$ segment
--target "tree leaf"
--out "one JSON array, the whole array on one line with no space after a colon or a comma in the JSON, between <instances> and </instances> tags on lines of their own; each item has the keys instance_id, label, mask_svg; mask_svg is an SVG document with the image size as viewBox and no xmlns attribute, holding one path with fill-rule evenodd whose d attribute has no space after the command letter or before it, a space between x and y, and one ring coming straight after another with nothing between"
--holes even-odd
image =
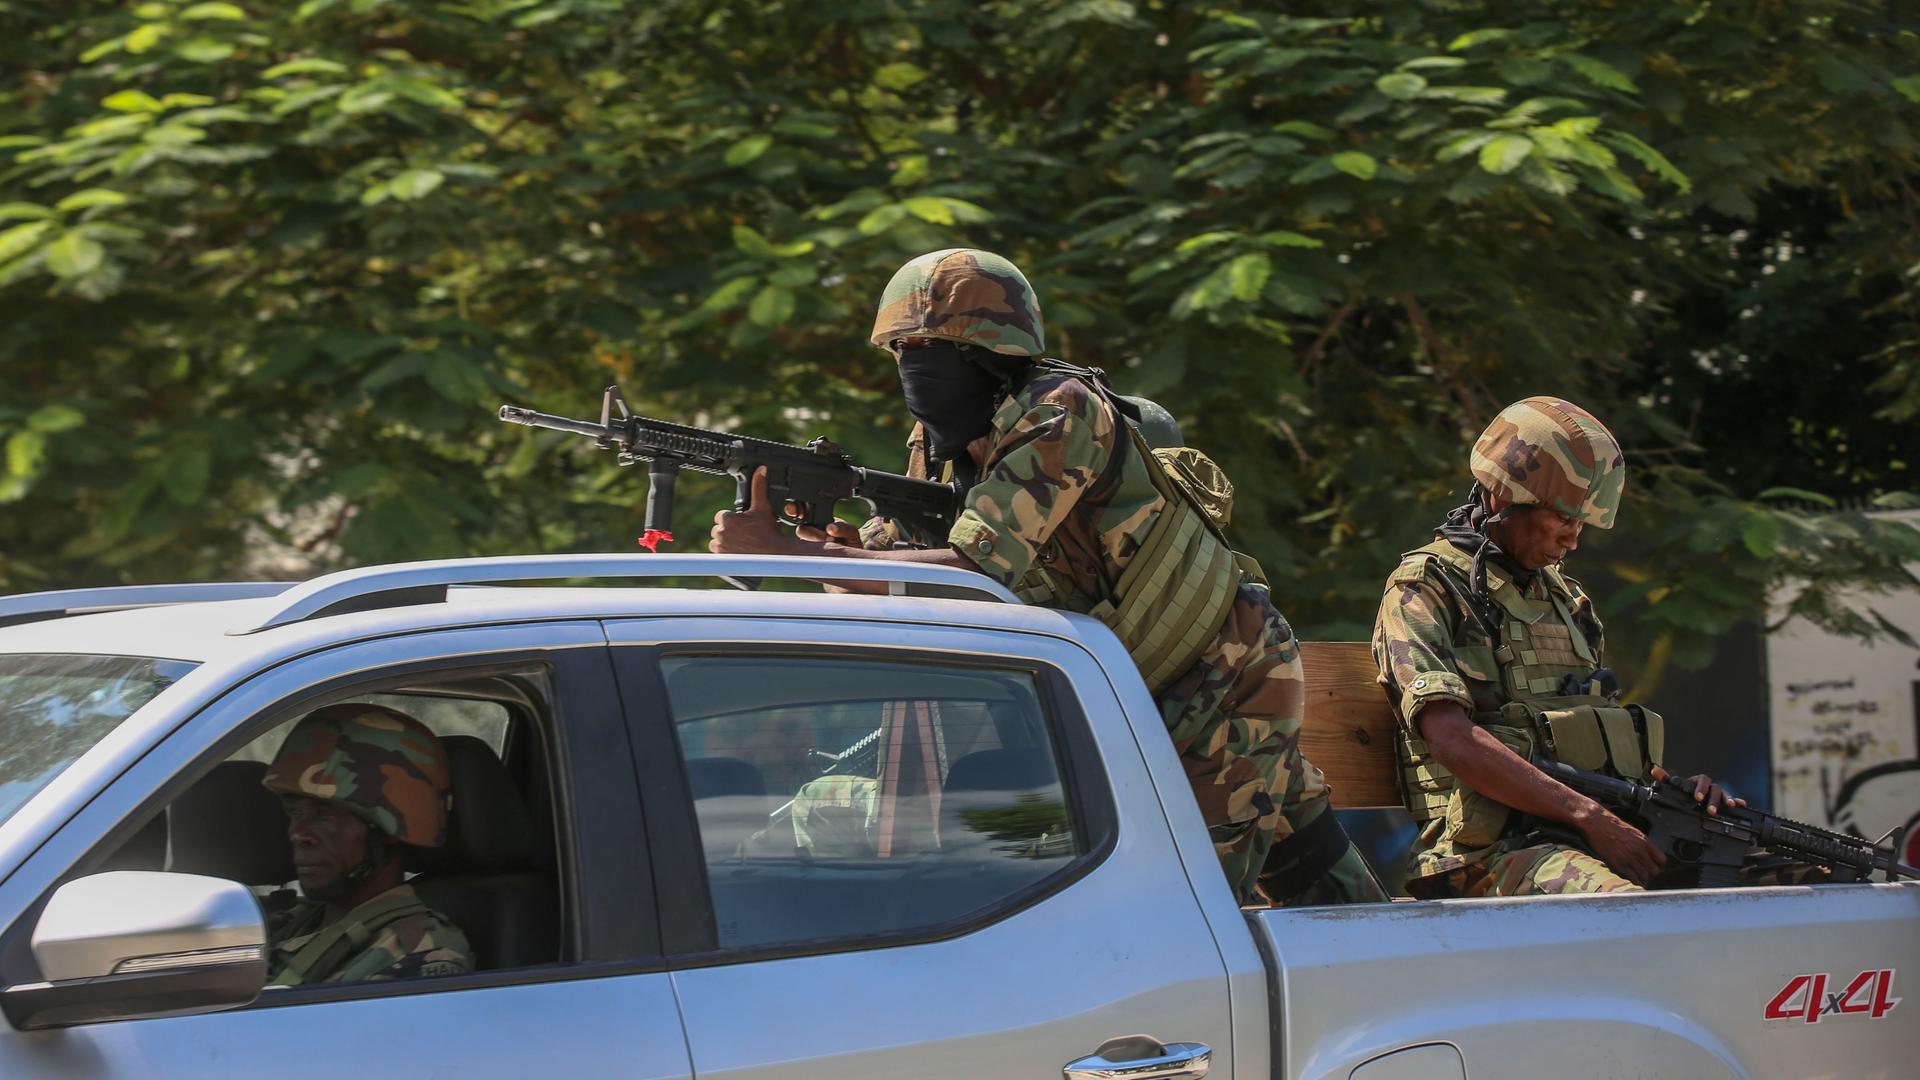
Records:
<instances>
[{"instance_id":1,"label":"tree leaf","mask_svg":"<svg viewBox=\"0 0 1920 1080\"><path fill-rule=\"evenodd\" d=\"M44 219L53 216L54 210L38 204L24 202L0 203L0 221L28 219L33 220Z\"/></svg>"},{"instance_id":2,"label":"tree leaf","mask_svg":"<svg viewBox=\"0 0 1920 1080\"><path fill-rule=\"evenodd\" d=\"M1596 58L1577 53L1564 53L1557 58L1590 82L1605 88L1632 93L1638 93L1638 87L1629 77L1610 64Z\"/></svg>"},{"instance_id":3,"label":"tree leaf","mask_svg":"<svg viewBox=\"0 0 1920 1080\"><path fill-rule=\"evenodd\" d=\"M1382 76L1374 84L1377 90L1388 97L1397 100L1406 101L1415 98L1427 87L1428 83L1424 77L1416 73L1401 71Z\"/></svg>"},{"instance_id":4,"label":"tree leaf","mask_svg":"<svg viewBox=\"0 0 1920 1080\"><path fill-rule=\"evenodd\" d=\"M1467 65L1467 61L1459 57L1437 55L1417 58L1403 62L1397 66L1397 70L1405 71L1426 70L1449 70L1461 68Z\"/></svg>"},{"instance_id":5,"label":"tree leaf","mask_svg":"<svg viewBox=\"0 0 1920 1080\"><path fill-rule=\"evenodd\" d=\"M46 433L55 433L72 429L85 424L85 415L72 406L59 403L53 403L41 407L28 415L25 421L26 427L30 430Z\"/></svg>"},{"instance_id":6,"label":"tree leaf","mask_svg":"<svg viewBox=\"0 0 1920 1080\"><path fill-rule=\"evenodd\" d=\"M723 161L727 166L736 168L745 166L761 157L773 144L772 136L764 134L754 134L746 137L733 144L723 155Z\"/></svg>"},{"instance_id":7,"label":"tree leaf","mask_svg":"<svg viewBox=\"0 0 1920 1080\"><path fill-rule=\"evenodd\" d=\"M773 246L758 232L749 226L737 224L732 227L731 233L736 248L746 254L761 258L772 258L776 256Z\"/></svg>"},{"instance_id":8,"label":"tree leaf","mask_svg":"<svg viewBox=\"0 0 1920 1080\"><path fill-rule=\"evenodd\" d=\"M262 72L260 77L266 79L277 79L292 75L329 74L342 74L348 71L347 65L334 60L316 57L298 59L273 66Z\"/></svg>"},{"instance_id":9,"label":"tree leaf","mask_svg":"<svg viewBox=\"0 0 1920 1080\"><path fill-rule=\"evenodd\" d=\"M104 246L75 230L70 230L47 246L45 253L46 267L55 275L62 278L74 278L88 273L98 268L105 258Z\"/></svg>"},{"instance_id":10,"label":"tree leaf","mask_svg":"<svg viewBox=\"0 0 1920 1080\"><path fill-rule=\"evenodd\" d=\"M1362 180L1372 180L1377 173L1378 165L1374 158L1364 152L1348 151L1333 155L1330 160L1331 165L1339 171Z\"/></svg>"},{"instance_id":11,"label":"tree leaf","mask_svg":"<svg viewBox=\"0 0 1920 1080\"><path fill-rule=\"evenodd\" d=\"M1325 127L1308 121L1295 119L1287 121L1276 126L1272 129L1274 133L1292 135L1317 141L1329 141L1335 138L1337 133Z\"/></svg>"},{"instance_id":12,"label":"tree leaf","mask_svg":"<svg viewBox=\"0 0 1920 1080\"><path fill-rule=\"evenodd\" d=\"M35 247L46 233L53 227L51 221L35 220L0 231L0 263L5 263Z\"/></svg>"},{"instance_id":13,"label":"tree leaf","mask_svg":"<svg viewBox=\"0 0 1920 1080\"><path fill-rule=\"evenodd\" d=\"M1778 519L1772 513L1758 512L1748 516L1740 529L1742 542L1750 553L1759 558L1770 558L1776 553L1783 538L1783 530Z\"/></svg>"},{"instance_id":14,"label":"tree leaf","mask_svg":"<svg viewBox=\"0 0 1920 1080\"><path fill-rule=\"evenodd\" d=\"M755 296L748 309L748 317L753 323L767 327L778 327L784 325L792 316L796 306L796 296L793 290L777 284L769 284Z\"/></svg>"},{"instance_id":15,"label":"tree leaf","mask_svg":"<svg viewBox=\"0 0 1920 1080\"><path fill-rule=\"evenodd\" d=\"M1273 247L1318 249L1324 246L1324 242L1316 238L1299 233L1285 230L1276 230L1260 234L1255 238L1260 242Z\"/></svg>"},{"instance_id":16,"label":"tree leaf","mask_svg":"<svg viewBox=\"0 0 1920 1080\"><path fill-rule=\"evenodd\" d=\"M142 54L152 49L167 34L167 26L155 23L147 23L130 32L125 38L123 44L126 51L133 54Z\"/></svg>"},{"instance_id":17,"label":"tree leaf","mask_svg":"<svg viewBox=\"0 0 1920 1080\"><path fill-rule=\"evenodd\" d=\"M6 448L7 470L10 476L23 480L33 478L38 472L45 455L46 439L44 434L37 431L27 430L14 433L8 440Z\"/></svg>"},{"instance_id":18,"label":"tree leaf","mask_svg":"<svg viewBox=\"0 0 1920 1080\"><path fill-rule=\"evenodd\" d=\"M211 454L205 445L187 445L167 455L162 462L162 482L171 500L179 506L189 507L199 504L205 496L211 479L212 465Z\"/></svg>"},{"instance_id":19,"label":"tree leaf","mask_svg":"<svg viewBox=\"0 0 1920 1080\"><path fill-rule=\"evenodd\" d=\"M1651 171L1675 186L1683 194L1691 193L1692 187L1690 179L1657 150L1631 134L1616 130L1602 132L1598 137L1600 141L1623 151L1638 160Z\"/></svg>"},{"instance_id":20,"label":"tree leaf","mask_svg":"<svg viewBox=\"0 0 1920 1080\"><path fill-rule=\"evenodd\" d=\"M936 197L923 196L908 198L900 204L912 215L930 223L940 225L951 225L955 223L955 217L946 200Z\"/></svg>"},{"instance_id":21,"label":"tree leaf","mask_svg":"<svg viewBox=\"0 0 1920 1080\"><path fill-rule=\"evenodd\" d=\"M1228 283L1234 297L1244 302L1251 302L1258 299L1265 288L1272 271L1271 260L1266 254L1251 253L1237 257L1227 264L1226 270Z\"/></svg>"},{"instance_id":22,"label":"tree leaf","mask_svg":"<svg viewBox=\"0 0 1920 1080\"><path fill-rule=\"evenodd\" d=\"M143 91L134 88L117 92L102 100L102 106L111 110L128 113L157 113L163 111L164 107L160 101Z\"/></svg>"},{"instance_id":23,"label":"tree leaf","mask_svg":"<svg viewBox=\"0 0 1920 1080\"><path fill-rule=\"evenodd\" d=\"M896 203L890 203L879 207L862 217L856 227L861 234L871 236L887 231L909 214L906 206Z\"/></svg>"},{"instance_id":24,"label":"tree leaf","mask_svg":"<svg viewBox=\"0 0 1920 1080\"><path fill-rule=\"evenodd\" d=\"M1506 38L1512 35L1514 31L1504 28L1486 28L1467 32L1456 37L1447 46L1448 52L1457 52Z\"/></svg>"},{"instance_id":25,"label":"tree leaf","mask_svg":"<svg viewBox=\"0 0 1920 1080\"><path fill-rule=\"evenodd\" d=\"M1890 81L1890 86L1897 92L1904 96L1910 101L1920 104L1920 75L1896 78Z\"/></svg>"},{"instance_id":26,"label":"tree leaf","mask_svg":"<svg viewBox=\"0 0 1920 1080\"><path fill-rule=\"evenodd\" d=\"M125 205L129 200L125 194L111 189L91 188L69 195L56 204L55 209L64 212L111 206Z\"/></svg>"},{"instance_id":27,"label":"tree leaf","mask_svg":"<svg viewBox=\"0 0 1920 1080\"><path fill-rule=\"evenodd\" d=\"M1837 507L1837 502L1831 497L1821 493L1799 488L1784 486L1766 488L1753 497L1758 501L1781 500L1803 501L1827 508Z\"/></svg>"},{"instance_id":28,"label":"tree leaf","mask_svg":"<svg viewBox=\"0 0 1920 1080\"><path fill-rule=\"evenodd\" d=\"M247 17L245 11L232 3L212 2L195 3L179 13L180 18L191 21L215 20L244 21Z\"/></svg>"},{"instance_id":29,"label":"tree leaf","mask_svg":"<svg viewBox=\"0 0 1920 1080\"><path fill-rule=\"evenodd\" d=\"M404 201L418 200L430 194L444 183L445 175L436 169L426 168L410 168L400 173L387 182L387 189L394 198Z\"/></svg>"},{"instance_id":30,"label":"tree leaf","mask_svg":"<svg viewBox=\"0 0 1920 1080\"><path fill-rule=\"evenodd\" d=\"M191 62L207 64L220 62L233 56L237 49L235 45L229 42L206 36L197 36L180 43L173 50L176 55Z\"/></svg>"},{"instance_id":31,"label":"tree leaf","mask_svg":"<svg viewBox=\"0 0 1920 1080\"><path fill-rule=\"evenodd\" d=\"M1510 173L1519 167L1533 151L1534 145L1526 136L1517 134L1501 134L1488 141L1480 148L1478 160L1481 168L1490 173L1502 175Z\"/></svg>"},{"instance_id":32,"label":"tree leaf","mask_svg":"<svg viewBox=\"0 0 1920 1080\"><path fill-rule=\"evenodd\" d=\"M928 72L919 66L910 62L898 61L881 66L874 72L873 83L888 90L901 91L911 88L929 77Z\"/></svg>"}]
</instances>

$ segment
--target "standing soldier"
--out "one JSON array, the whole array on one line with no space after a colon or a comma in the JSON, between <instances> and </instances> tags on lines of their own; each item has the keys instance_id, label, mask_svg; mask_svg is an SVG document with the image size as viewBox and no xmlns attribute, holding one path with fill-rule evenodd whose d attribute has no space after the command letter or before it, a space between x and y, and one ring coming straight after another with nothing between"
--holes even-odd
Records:
<instances>
[{"instance_id":1,"label":"standing soldier","mask_svg":"<svg viewBox=\"0 0 1920 1080\"><path fill-rule=\"evenodd\" d=\"M1532 753L1643 783L1660 776L1665 731L1661 716L1637 705L1621 705L1612 670L1603 667L1603 632L1588 595L1558 568L1586 527L1612 528L1623 495L1626 466L1617 440L1591 413L1556 397L1531 397L1506 407L1483 433L1471 451L1472 495L1436 530L1435 541L1406 555L1387 582L1372 640L1380 680L1400 719L1398 750L1402 792L1421 831L1409 891L1423 897L1626 891L1655 877L1665 859L1643 834L1591 800L1552 780L1526 760ZM1723 805L1744 805L1702 775L1687 781L1712 813Z\"/></svg>"},{"instance_id":2,"label":"standing soldier","mask_svg":"<svg viewBox=\"0 0 1920 1080\"><path fill-rule=\"evenodd\" d=\"M1221 538L1223 476L1212 492L1183 490L1127 420L1138 407L1117 397L1099 372L1042 359L1043 320L1031 287L1013 263L985 251L952 248L915 258L894 275L883 295L870 340L895 355L907 405L923 436L926 474L956 476L969 485L963 511L944 543L924 550L863 548L850 529L783 535L766 504L764 478L757 476L749 511L718 513L710 547L716 552L826 555L933 563L985 572L1031 603L1091 614L1114 629L1142 670L1183 764L1229 882L1242 902L1318 903L1385 899L1332 812L1325 779L1299 752L1305 686L1292 630Z\"/></svg>"}]
</instances>

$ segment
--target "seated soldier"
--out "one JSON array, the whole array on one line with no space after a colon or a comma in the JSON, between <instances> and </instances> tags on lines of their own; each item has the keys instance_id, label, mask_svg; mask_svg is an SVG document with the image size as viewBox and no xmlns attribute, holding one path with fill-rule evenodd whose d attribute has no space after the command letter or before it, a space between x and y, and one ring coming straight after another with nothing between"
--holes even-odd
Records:
<instances>
[{"instance_id":1,"label":"seated soldier","mask_svg":"<svg viewBox=\"0 0 1920 1080\"><path fill-rule=\"evenodd\" d=\"M450 801L449 761L437 737L416 719L378 705L342 703L315 710L296 725L269 766L262 784L282 796L288 815L288 837L303 898L290 909L272 918L269 927L269 985L281 986L449 975L472 971L476 960L462 931L425 906L404 879L407 848L437 846L444 842Z\"/></svg>"}]
</instances>

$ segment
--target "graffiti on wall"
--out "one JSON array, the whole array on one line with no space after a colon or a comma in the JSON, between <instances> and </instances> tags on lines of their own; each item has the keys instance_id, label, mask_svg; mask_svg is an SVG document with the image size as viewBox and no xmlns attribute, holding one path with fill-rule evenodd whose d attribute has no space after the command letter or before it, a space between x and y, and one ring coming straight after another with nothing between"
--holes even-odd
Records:
<instances>
[{"instance_id":1,"label":"graffiti on wall","mask_svg":"<svg viewBox=\"0 0 1920 1080\"><path fill-rule=\"evenodd\" d=\"M1784 816L1899 845L1910 864L1920 855L1920 651L1884 639L1873 645L1829 635L1797 620L1768 635L1766 650L1770 699L1772 780L1775 811ZM1920 594L1871 597L1870 605L1908 632L1920 637Z\"/></svg>"}]
</instances>

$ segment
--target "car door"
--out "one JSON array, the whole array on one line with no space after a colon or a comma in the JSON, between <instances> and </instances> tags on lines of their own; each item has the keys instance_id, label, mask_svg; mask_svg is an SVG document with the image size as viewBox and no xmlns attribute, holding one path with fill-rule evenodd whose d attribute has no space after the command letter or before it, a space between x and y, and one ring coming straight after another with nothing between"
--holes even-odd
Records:
<instances>
[{"instance_id":1,"label":"car door","mask_svg":"<svg viewBox=\"0 0 1920 1080\"><path fill-rule=\"evenodd\" d=\"M630 715L661 904L663 939L698 1075L752 1080L794 1077L1048 1076L1121 1036L1144 1034L1175 1055L1175 1044L1210 1048L1214 1076L1233 1075L1227 980L1222 958L1184 874L1138 747L1101 668L1077 644L1041 635L850 621L660 618L609 623L615 668ZM1150 1058L1145 1041L1113 1059Z\"/></svg>"},{"instance_id":2,"label":"car door","mask_svg":"<svg viewBox=\"0 0 1920 1080\"><path fill-rule=\"evenodd\" d=\"M676 1004L660 950L642 823L619 702L600 625L579 621L425 633L335 648L264 671L201 711L116 780L6 884L9 899L28 887L44 892L95 862L102 844L164 807L177 831L176 807L268 726L319 704L421 686L450 693L475 685L525 686L525 714L546 772L521 785L550 803L551 865L541 869L530 855L520 875L550 875L559 926L525 925L509 913L492 939L503 956L516 933L555 943L504 968L481 959L482 970L450 977L267 990L252 1006L204 1015L117 1021L0 1035L0 1075L256 1077L514 1076L536 1075L680 1078L692 1075ZM18 965L36 908L29 907L6 933L5 963ZM424 898L430 882L494 882L483 865L475 877L429 871L413 881ZM454 815L461 814L461 769L456 762ZM170 859L181 856L177 833Z\"/></svg>"}]
</instances>

